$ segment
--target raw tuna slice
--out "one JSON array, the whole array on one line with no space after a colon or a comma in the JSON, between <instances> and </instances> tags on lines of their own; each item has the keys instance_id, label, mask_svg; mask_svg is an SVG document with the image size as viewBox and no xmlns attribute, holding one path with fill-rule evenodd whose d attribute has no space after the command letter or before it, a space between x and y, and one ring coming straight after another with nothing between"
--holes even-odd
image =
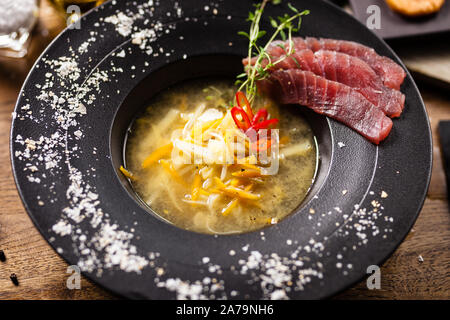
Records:
<instances>
[{"instance_id":1,"label":"raw tuna slice","mask_svg":"<svg viewBox=\"0 0 450 320\"><path fill-rule=\"evenodd\" d=\"M400 87L404 80L406 74L402 67L389 58L377 54L374 49L368 47L358 43L350 41L321 38L308 37L305 39L296 36L293 40L295 50L310 49L315 52L321 50L335 51L347 54L359 58L368 64L381 78L385 86L393 89L400 90ZM269 46L268 53L275 57L278 57L286 53L285 49L288 50L289 46L288 41L275 41Z\"/></svg>"},{"instance_id":2,"label":"raw tuna slice","mask_svg":"<svg viewBox=\"0 0 450 320\"><path fill-rule=\"evenodd\" d=\"M400 91L385 87L379 77L365 62L358 58L342 53L333 51L321 50L314 53L309 49L296 51L290 56L282 55L276 59L282 59L271 70L284 69L284 70L293 69L299 69L312 72L317 75L322 76L329 80L336 81L354 88L373 104L381 109L387 115L391 117L396 117L400 116L404 106L405 97ZM266 59L262 64L268 64Z\"/></svg>"},{"instance_id":3,"label":"raw tuna slice","mask_svg":"<svg viewBox=\"0 0 450 320\"><path fill-rule=\"evenodd\" d=\"M270 95L276 100L283 104L290 104L297 103L308 107L318 113L326 115L339 121L350 127L372 142L378 144L388 136L393 125L392 120L388 117L378 108L372 104L362 95L354 89L346 85L320 77L309 71L303 71L299 69L291 69L287 70L280 70L274 71L268 79L259 82L260 90L264 91Z\"/></svg>"}]
</instances>

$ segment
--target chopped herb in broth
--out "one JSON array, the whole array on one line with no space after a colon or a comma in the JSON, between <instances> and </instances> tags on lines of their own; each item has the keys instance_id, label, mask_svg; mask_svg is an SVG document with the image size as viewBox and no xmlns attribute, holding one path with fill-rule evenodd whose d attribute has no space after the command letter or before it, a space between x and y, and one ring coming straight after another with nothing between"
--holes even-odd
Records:
<instances>
[{"instance_id":1,"label":"chopped herb in broth","mask_svg":"<svg viewBox=\"0 0 450 320\"><path fill-rule=\"evenodd\" d=\"M298 111L298 107L286 106L280 107L268 100L258 97L252 104L255 122L250 121L255 128L271 125L264 140L260 140L263 130L258 131L258 140L252 140L247 131L237 128L240 122L244 125L244 114L235 117L230 106L234 105L236 88L230 81L206 79L189 82L172 88L156 96L143 115L137 119L127 140L126 153L127 168L121 168L122 173L129 178L136 192L149 207L164 219L181 228L203 233L222 234L249 232L276 223L289 214L303 201L312 183L316 166L316 150L312 130ZM257 155L245 153L249 150L267 151L266 163ZM191 161L179 162L180 153ZM246 157L241 157L240 149ZM199 151L203 157L197 158ZM275 161L278 166L273 170Z\"/></svg>"}]
</instances>

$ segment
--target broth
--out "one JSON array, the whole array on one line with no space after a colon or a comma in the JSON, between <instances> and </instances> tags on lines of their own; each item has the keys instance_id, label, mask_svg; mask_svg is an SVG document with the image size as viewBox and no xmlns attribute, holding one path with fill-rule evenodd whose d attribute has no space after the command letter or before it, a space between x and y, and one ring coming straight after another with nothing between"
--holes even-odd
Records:
<instances>
[{"instance_id":1,"label":"broth","mask_svg":"<svg viewBox=\"0 0 450 320\"><path fill-rule=\"evenodd\" d=\"M165 148L173 139L175 130L183 130L202 105L202 117L211 116L210 123L215 123L205 130L206 135L215 124L218 130L225 120L233 101L236 88L230 81L219 79L202 79L184 83L173 87L155 96L146 111L135 120L128 135L125 154L127 169L132 175L130 182L138 195L152 210L165 220L181 228L202 233L217 234L227 234L249 232L278 222L296 209L304 199L313 181L317 164L317 151L312 130L300 113L298 106L279 106L267 99L257 98L253 104L253 109L266 108L272 118L279 118L279 166L277 174L258 177L235 178L239 173L239 169L232 174L235 165L228 166L223 164L169 164L171 154ZM226 186L242 184L242 190L251 190L243 196L260 197L256 200L237 198L228 192ZM214 181L225 188L216 195L213 187ZM240 172L251 171L252 165L241 167ZM216 140L216 136L211 136L209 140ZM144 168L144 163L152 163Z\"/></svg>"}]
</instances>

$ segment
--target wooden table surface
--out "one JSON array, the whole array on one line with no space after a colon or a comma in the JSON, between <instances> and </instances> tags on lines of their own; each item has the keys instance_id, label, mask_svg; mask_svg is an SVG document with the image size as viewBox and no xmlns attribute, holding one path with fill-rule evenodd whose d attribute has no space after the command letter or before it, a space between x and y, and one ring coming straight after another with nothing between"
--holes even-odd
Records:
<instances>
[{"instance_id":1,"label":"wooden table surface","mask_svg":"<svg viewBox=\"0 0 450 320\"><path fill-rule=\"evenodd\" d=\"M69 290L66 286L68 275L66 262L56 254L36 229L25 211L17 192L11 171L9 152L9 137L12 112L20 89L27 72L36 56L61 29L61 20L53 14L52 10L44 0L39 24L32 41L30 58L22 62L0 59L0 242L0 249L4 251L7 258L6 262L0 262L0 299L116 299L114 295L83 278L80 290ZM433 131L434 157L432 180L423 209L415 225L403 243L381 268L381 290L368 290L364 281L337 295L334 299L450 299L450 216L447 198L445 179L442 163L437 131L437 125L440 120L450 120L450 95L431 87L419 86L429 114ZM15 273L20 281L19 286L15 286L9 279L10 273ZM419 255L423 257L423 262L419 262Z\"/></svg>"}]
</instances>

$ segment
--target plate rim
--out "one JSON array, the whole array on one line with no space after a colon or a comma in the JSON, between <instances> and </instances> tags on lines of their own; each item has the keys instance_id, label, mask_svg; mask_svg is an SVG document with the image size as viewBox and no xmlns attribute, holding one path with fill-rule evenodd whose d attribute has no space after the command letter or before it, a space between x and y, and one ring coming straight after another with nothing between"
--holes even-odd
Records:
<instances>
[{"instance_id":1,"label":"plate rim","mask_svg":"<svg viewBox=\"0 0 450 320\"><path fill-rule=\"evenodd\" d=\"M430 183L432 170L433 158L433 146L432 135L429 117L424 104L423 99L414 80L411 75L397 55L385 41L385 40L378 36L373 31L369 30L390 52L395 58L397 62L406 70L407 75L410 79L414 90L418 92L419 102L424 111L427 126L429 145L430 143L429 164L429 169L427 173L427 179L424 192L420 199L421 204L416 210L413 218L408 226L408 230L402 237L401 241L397 241L393 248L385 254L385 258L380 263L384 263L397 249L404 240L415 223L423 207L427 194ZM43 229L39 225L36 219L28 205L22 190L19 184L19 181L14 163L13 144L13 133L15 120L13 117L10 130L10 156L11 166L15 184L24 207L28 215L39 232L56 253L68 263L70 263L65 256L57 252L56 245L48 240ZM29 78L34 71L36 66L47 53L53 48L54 44L70 30L67 28L55 37L34 63L21 88L14 109L15 112L20 105L24 89L28 84ZM105 285L99 279L89 272L81 272L89 279L115 295L126 297L126 295L113 291ZM323 298L331 297L361 281L364 276L363 274L361 278L351 283L345 288L341 288L327 294L321 297ZM357 22L365 27L360 21L337 6L329 3L324 3L323 5L332 7L347 15ZM92 12L98 12L98 7L90 10L88 14L84 15L81 19L87 19L86 17L92 15ZM102 5L106 5L109 1Z\"/></svg>"}]
</instances>

